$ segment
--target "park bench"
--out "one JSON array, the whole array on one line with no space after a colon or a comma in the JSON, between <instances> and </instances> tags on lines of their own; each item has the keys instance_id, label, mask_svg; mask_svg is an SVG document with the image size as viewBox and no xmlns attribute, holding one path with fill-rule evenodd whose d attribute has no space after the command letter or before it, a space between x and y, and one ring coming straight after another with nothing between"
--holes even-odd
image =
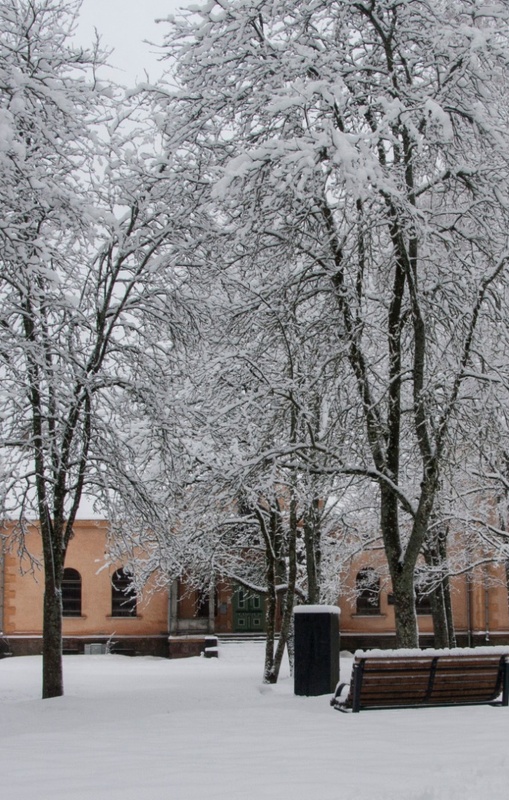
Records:
<instances>
[{"instance_id":1,"label":"park bench","mask_svg":"<svg viewBox=\"0 0 509 800\"><path fill-rule=\"evenodd\" d=\"M330 705L341 711L357 712L366 709L482 704L509 705L509 652L486 652L489 648L481 648L485 652L479 653L471 649L447 651L402 651L400 655L394 650L386 655L379 651L374 656L367 652L356 653L348 693L344 697L347 684L339 684Z\"/></svg>"}]
</instances>

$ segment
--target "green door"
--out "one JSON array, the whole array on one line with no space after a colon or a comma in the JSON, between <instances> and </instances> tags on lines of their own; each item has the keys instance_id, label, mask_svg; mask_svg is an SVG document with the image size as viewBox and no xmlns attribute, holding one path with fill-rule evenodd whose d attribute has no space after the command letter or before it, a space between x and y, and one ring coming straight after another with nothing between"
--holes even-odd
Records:
<instances>
[{"instance_id":1,"label":"green door","mask_svg":"<svg viewBox=\"0 0 509 800\"><path fill-rule=\"evenodd\" d=\"M242 587L236 586L233 597L233 620L234 632L247 632L251 633L256 632L263 632L265 625L265 600L261 595L248 591Z\"/></svg>"}]
</instances>

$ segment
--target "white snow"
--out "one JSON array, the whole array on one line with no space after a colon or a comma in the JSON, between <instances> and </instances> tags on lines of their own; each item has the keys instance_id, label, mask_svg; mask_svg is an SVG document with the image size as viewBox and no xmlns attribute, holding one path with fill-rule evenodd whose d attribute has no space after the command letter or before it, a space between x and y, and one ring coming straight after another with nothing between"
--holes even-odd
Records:
<instances>
[{"instance_id":1,"label":"white snow","mask_svg":"<svg viewBox=\"0 0 509 800\"><path fill-rule=\"evenodd\" d=\"M329 605L303 605L294 607L294 613L299 614L315 614L317 613L334 614L339 616L340 610L337 606Z\"/></svg>"},{"instance_id":2,"label":"white snow","mask_svg":"<svg viewBox=\"0 0 509 800\"><path fill-rule=\"evenodd\" d=\"M7 800L198 800L339 800L506 800L509 782L509 753L506 742L509 725L509 709L489 706L376 711L342 715L329 707L329 695L313 698L295 697L287 666L278 686L262 685L263 643L221 645L219 659L196 658L177 660L115 656L65 656L66 697L43 701L39 699L41 662L39 657L15 658L0 660L0 754L1 796ZM352 659L341 659L342 680L347 679Z\"/></svg>"},{"instance_id":3,"label":"white snow","mask_svg":"<svg viewBox=\"0 0 509 800\"><path fill-rule=\"evenodd\" d=\"M394 650L386 649L357 650L355 654L358 657L395 658L416 657L457 656L505 655L509 657L509 646L501 645L495 646L483 646L475 648L446 648L438 649L428 648L424 649L408 648L402 648Z\"/></svg>"}]
</instances>

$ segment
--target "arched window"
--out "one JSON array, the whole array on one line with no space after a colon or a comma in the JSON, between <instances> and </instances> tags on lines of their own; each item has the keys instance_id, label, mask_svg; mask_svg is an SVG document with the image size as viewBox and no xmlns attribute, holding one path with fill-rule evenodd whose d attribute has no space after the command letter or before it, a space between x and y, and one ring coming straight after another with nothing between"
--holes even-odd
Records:
<instances>
[{"instance_id":1,"label":"arched window","mask_svg":"<svg viewBox=\"0 0 509 800\"><path fill-rule=\"evenodd\" d=\"M117 617L129 617L137 615L137 608L136 593L131 583L131 578L127 572L121 567L112 575L112 616Z\"/></svg>"},{"instance_id":2,"label":"arched window","mask_svg":"<svg viewBox=\"0 0 509 800\"><path fill-rule=\"evenodd\" d=\"M364 568L357 573L356 580L356 590L357 594L356 607L356 613L363 615L375 615L380 614L380 579L378 573L373 568Z\"/></svg>"},{"instance_id":3,"label":"arched window","mask_svg":"<svg viewBox=\"0 0 509 800\"><path fill-rule=\"evenodd\" d=\"M429 615L432 613L431 600L431 586L429 582L430 581L422 580L415 585L415 603L416 613L419 615Z\"/></svg>"},{"instance_id":4,"label":"arched window","mask_svg":"<svg viewBox=\"0 0 509 800\"><path fill-rule=\"evenodd\" d=\"M202 618L207 618L209 615L209 592L203 588L196 590L195 597L195 617Z\"/></svg>"},{"instance_id":5,"label":"arched window","mask_svg":"<svg viewBox=\"0 0 509 800\"><path fill-rule=\"evenodd\" d=\"M82 582L80 573L76 570L71 568L64 569L62 584L62 612L64 617L77 617L81 616L82 597Z\"/></svg>"},{"instance_id":6,"label":"arched window","mask_svg":"<svg viewBox=\"0 0 509 800\"><path fill-rule=\"evenodd\" d=\"M194 616L198 618L208 618L210 609L210 592L205 588L203 587L196 590L195 595L195 601L194 605L195 609ZM214 589L214 617L218 612L218 594L217 589Z\"/></svg>"}]
</instances>

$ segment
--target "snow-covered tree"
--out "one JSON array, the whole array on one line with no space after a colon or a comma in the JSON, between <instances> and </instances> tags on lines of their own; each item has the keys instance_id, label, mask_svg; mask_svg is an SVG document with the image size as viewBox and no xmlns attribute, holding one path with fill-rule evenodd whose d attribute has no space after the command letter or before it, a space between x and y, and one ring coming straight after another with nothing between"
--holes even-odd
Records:
<instances>
[{"instance_id":1,"label":"snow-covered tree","mask_svg":"<svg viewBox=\"0 0 509 800\"><path fill-rule=\"evenodd\" d=\"M61 649L62 625L61 586L66 550L84 493L108 503L112 492L125 490L144 499L143 485L127 461L133 430L133 409L158 401L158 389L171 367L168 353L175 341L176 297L185 279L182 271L176 280L161 249L179 223L169 195L158 206L154 198L166 165L156 159L153 130L144 140L135 117L141 119L137 98L119 108L115 90L100 81L98 52L78 50L70 40L80 3L55 0L7 0L0 6L0 118L2 130L0 150L2 218L1 223L0 313L2 496L2 515L18 519L17 538L23 548L26 520L39 519L44 561L43 698L63 694Z\"/></svg>"},{"instance_id":2,"label":"snow-covered tree","mask_svg":"<svg viewBox=\"0 0 509 800\"><path fill-rule=\"evenodd\" d=\"M212 573L267 597L267 639L266 680L275 680L290 627L294 602L316 602L337 597L340 552L345 553L333 507L342 490L335 469L326 469L337 461L331 453L342 434L341 394L334 328L327 321L328 296L316 298L314 281L302 282L300 270L284 258L278 271L273 270L276 248L260 249L254 262L254 254L231 256L223 227L210 223L208 232L193 237L207 242L207 248L194 247L194 262L200 262L204 280L200 338L195 348L186 352L185 369L175 380L173 390L182 400L178 415L180 488L175 496L170 478L166 506L174 520L169 526L179 532L166 546L155 525L145 537L145 546L152 552L143 565L145 569L162 567L164 572L187 565L198 585L207 586ZM283 613L278 649L274 652L277 598L281 601ZM199 291L200 278L193 278L193 286Z\"/></svg>"},{"instance_id":3,"label":"snow-covered tree","mask_svg":"<svg viewBox=\"0 0 509 800\"><path fill-rule=\"evenodd\" d=\"M495 335L499 315L492 312L498 297L505 297L508 254L508 171L507 66L509 54L509 22L506 3L483 4L474 0L354 0L234 1L206 4L176 21L167 40L169 56L177 63L178 99L163 129L171 150L173 130L185 131L187 148L197 166L196 183L210 186L225 228L231 260L251 261L254 282L260 251L274 252L274 273L292 263L301 280L329 299L329 320L337 327L337 353L344 355L343 387L348 393L349 451L343 438L334 451L340 472L365 478L378 485L379 523L394 591L397 635L401 646L417 645L413 576L430 528L443 470L475 449L479 428L465 423L482 373L491 370L492 349L483 345ZM506 373L507 365L496 364L497 371Z\"/></svg>"}]
</instances>

